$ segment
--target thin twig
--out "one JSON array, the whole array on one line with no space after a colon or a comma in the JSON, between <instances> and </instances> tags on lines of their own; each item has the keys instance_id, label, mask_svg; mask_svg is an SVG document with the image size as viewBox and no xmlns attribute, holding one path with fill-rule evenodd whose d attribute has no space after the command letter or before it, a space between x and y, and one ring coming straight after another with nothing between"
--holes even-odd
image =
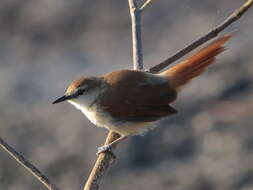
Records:
<instances>
[{"instance_id":1,"label":"thin twig","mask_svg":"<svg viewBox=\"0 0 253 190\"><path fill-rule=\"evenodd\" d=\"M133 61L134 69L137 70L143 70L144 66L143 65L143 52L142 48L141 29L141 11L137 6L137 4L135 0L128 0L129 4L129 8L131 17L132 27L132 35L133 53Z\"/></svg>"},{"instance_id":2,"label":"thin twig","mask_svg":"<svg viewBox=\"0 0 253 190\"><path fill-rule=\"evenodd\" d=\"M247 2L243 4L240 8L236 9L228 18L219 25L213 29L205 35L200 38L178 52L159 64L149 69L149 72L154 73L156 73L167 67L167 66L176 61L190 52L206 42L214 38L222 31L230 25L241 17L253 4L253 0L248 0Z\"/></svg>"},{"instance_id":3,"label":"thin twig","mask_svg":"<svg viewBox=\"0 0 253 190\"><path fill-rule=\"evenodd\" d=\"M50 182L50 180L43 174L30 162L26 159L12 147L9 145L0 137L0 146L8 153L18 162L25 168L33 175L49 190L59 190L59 188L57 186Z\"/></svg>"},{"instance_id":4,"label":"thin twig","mask_svg":"<svg viewBox=\"0 0 253 190\"><path fill-rule=\"evenodd\" d=\"M143 8L146 8L151 4L152 0L147 0L141 7L140 9L141 11L145 9Z\"/></svg>"},{"instance_id":5,"label":"thin twig","mask_svg":"<svg viewBox=\"0 0 253 190\"><path fill-rule=\"evenodd\" d=\"M98 190L99 188L99 183L102 177L111 164L114 160L115 159L113 155L109 153L101 153L98 157L94 166L87 181L85 185L84 190ZM105 145L106 145L114 141L120 137L120 135L118 134L113 132L109 132L109 133L104 144Z\"/></svg>"}]
</instances>

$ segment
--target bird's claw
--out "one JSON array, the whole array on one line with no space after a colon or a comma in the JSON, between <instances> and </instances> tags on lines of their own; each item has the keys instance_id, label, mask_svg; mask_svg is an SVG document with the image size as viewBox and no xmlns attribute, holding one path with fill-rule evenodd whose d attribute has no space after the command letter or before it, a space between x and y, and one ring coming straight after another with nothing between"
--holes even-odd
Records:
<instances>
[{"instance_id":1,"label":"bird's claw","mask_svg":"<svg viewBox=\"0 0 253 190\"><path fill-rule=\"evenodd\" d=\"M97 152L96 155L98 156L102 153L104 153L109 154L112 158L112 163L110 164L113 164L115 162L116 158L115 154L112 152L112 147L109 145L105 145L97 148Z\"/></svg>"},{"instance_id":2,"label":"bird's claw","mask_svg":"<svg viewBox=\"0 0 253 190\"><path fill-rule=\"evenodd\" d=\"M97 148L97 154L96 152L97 156L101 153L112 152L112 147L109 145L105 145Z\"/></svg>"},{"instance_id":3,"label":"bird's claw","mask_svg":"<svg viewBox=\"0 0 253 190\"><path fill-rule=\"evenodd\" d=\"M98 155L103 152L111 151L111 146L107 145L103 145L105 146L98 147L97 150L97 155Z\"/></svg>"}]
</instances>

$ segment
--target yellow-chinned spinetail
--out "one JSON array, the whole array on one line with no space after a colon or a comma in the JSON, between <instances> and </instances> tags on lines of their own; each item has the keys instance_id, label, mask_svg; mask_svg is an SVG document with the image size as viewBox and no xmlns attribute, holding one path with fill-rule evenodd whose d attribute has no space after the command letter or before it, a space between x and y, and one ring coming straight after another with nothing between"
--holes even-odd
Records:
<instances>
[{"instance_id":1,"label":"yellow-chinned spinetail","mask_svg":"<svg viewBox=\"0 0 253 190\"><path fill-rule=\"evenodd\" d=\"M202 74L208 65L213 64L217 55L224 51L223 45L232 36L226 35L219 38L209 45L175 66L159 74L152 74L147 72L131 70L118 70L101 76L93 77L83 77L72 82L68 87L64 95L53 102L54 104L67 101L83 112L90 121L97 126L119 133L121 137L112 143L98 148L98 153L108 151L113 146L129 136L136 135L141 135L152 128L152 124L160 119L168 116L177 113L176 109L169 105L176 100L178 93L182 86L186 84L192 79Z\"/></svg>"}]
</instances>

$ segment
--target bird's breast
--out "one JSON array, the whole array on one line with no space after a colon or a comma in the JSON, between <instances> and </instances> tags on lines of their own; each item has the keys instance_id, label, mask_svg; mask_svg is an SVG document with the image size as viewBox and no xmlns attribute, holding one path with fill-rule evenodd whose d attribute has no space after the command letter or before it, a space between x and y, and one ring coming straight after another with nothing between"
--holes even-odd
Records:
<instances>
[{"instance_id":1,"label":"bird's breast","mask_svg":"<svg viewBox=\"0 0 253 190\"><path fill-rule=\"evenodd\" d=\"M70 103L79 110L93 123L98 126L101 126L101 119L102 119L99 112L100 112L99 107L96 102L96 100L97 96L91 95L85 95L87 96L82 96L78 98L69 100L68 102Z\"/></svg>"}]
</instances>

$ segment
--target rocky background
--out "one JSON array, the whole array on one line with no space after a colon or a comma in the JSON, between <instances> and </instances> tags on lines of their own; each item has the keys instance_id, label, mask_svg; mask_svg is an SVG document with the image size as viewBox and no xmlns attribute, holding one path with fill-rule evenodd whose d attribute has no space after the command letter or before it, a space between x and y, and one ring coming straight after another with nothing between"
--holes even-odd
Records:
<instances>
[{"instance_id":1,"label":"rocky background","mask_svg":"<svg viewBox=\"0 0 253 190\"><path fill-rule=\"evenodd\" d=\"M123 68L132 68L130 19L127 0L102 0L0 0L0 135L45 173L55 183L63 189L82 189L96 158L96 147L102 144L107 134L106 130L96 128L77 110L67 103L52 106L51 102L65 91L66 86L74 79L83 75L96 75ZM204 75L194 81L183 90L178 100L174 105L180 113L161 122L159 127L145 136L130 138L117 149L118 160L103 180L103 190L115 189L120 190L136 189L177 190L253 190L253 60L253 9L250 9L242 19L226 31L237 31L232 40L227 45L228 50L218 57L217 64L212 66ZM160 62L211 29L246 0L214 0L210 1L190 0L172 1L160 0L155 2L143 13L143 42L145 67L150 67ZM44 190L45 188L2 150L0 150L0 190Z\"/></svg>"}]
</instances>

